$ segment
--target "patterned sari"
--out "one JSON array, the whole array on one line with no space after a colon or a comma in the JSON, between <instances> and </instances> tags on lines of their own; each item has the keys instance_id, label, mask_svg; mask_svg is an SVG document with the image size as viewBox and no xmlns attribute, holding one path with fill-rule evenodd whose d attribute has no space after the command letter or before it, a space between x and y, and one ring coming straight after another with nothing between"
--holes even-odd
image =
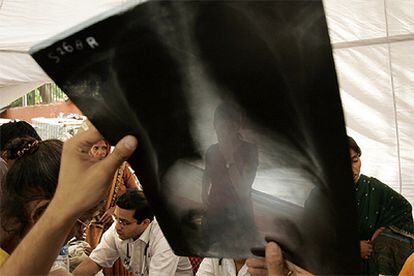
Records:
<instances>
[{"instance_id":1,"label":"patterned sari","mask_svg":"<svg viewBox=\"0 0 414 276\"><path fill-rule=\"evenodd\" d=\"M355 187L359 219L359 236L360 240L371 240L374 245L374 253L372 257L367 260L362 260L363 274L378 274L378 260L385 259L384 255L389 255L392 251L394 256L400 255L399 259L406 259L410 254L413 247L409 244L407 247L405 240L413 234L414 230L411 204L400 194L385 184L374 178L361 175ZM374 234L380 227L385 227L386 231L380 234L377 239L372 240ZM390 244L399 242L400 246L384 246L384 244ZM398 259L393 263L402 263ZM382 244L377 246L377 241ZM377 248L382 250L375 250Z\"/></svg>"}]
</instances>

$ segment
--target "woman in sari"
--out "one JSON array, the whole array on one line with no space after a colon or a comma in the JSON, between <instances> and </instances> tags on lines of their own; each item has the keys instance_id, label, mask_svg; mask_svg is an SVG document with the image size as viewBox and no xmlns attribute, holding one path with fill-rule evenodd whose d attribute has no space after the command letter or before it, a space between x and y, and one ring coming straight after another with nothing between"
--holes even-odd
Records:
<instances>
[{"instance_id":1,"label":"woman in sari","mask_svg":"<svg viewBox=\"0 0 414 276\"><path fill-rule=\"evenodd\" d=\"M127 162L124 162L116 172L111 186L108 191L107 196L98 215L94 217L86 231L86 240L89 244L92 247L86 251L88 255L98 244L104 232L110 227L113 222L112 217L115 207L116 200L130 188L141 189L139 182L132 169ZM105 158L110 152L111 148L109 142L105 140L101 140L91 148L90 155L94 158L101 160ZM129 275L127 270L125 270L121 263L118 260L111 269L104 269L104 275Z\"/></svg>"},{"instance_id":2,"label":"woman in sari","mask_svg":"<svg viewBox=\"0 0 414 276\"><path fill-rule=\"evenodd\" d=\"M349 137L349 143L353 174L353 178L355 185L357 207L359 216L358 219L360 243L360 250L362 261L363 274L398 274L405 260L410 254L413 249L413 221L411 204L400 194L382 182L375 178L366 176L360 173L361 165L361 150L353 138Z\"/></svg>"}]
</instances>

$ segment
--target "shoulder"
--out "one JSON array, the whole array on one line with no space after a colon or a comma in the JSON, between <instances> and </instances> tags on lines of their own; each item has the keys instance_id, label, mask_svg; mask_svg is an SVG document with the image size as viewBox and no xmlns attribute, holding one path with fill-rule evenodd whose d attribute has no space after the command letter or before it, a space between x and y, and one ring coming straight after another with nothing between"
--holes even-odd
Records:
<instances>
[{"instance_id":1,"label":"shoulder","mask_svg":"<svg viewBox=\"0 0 414 276\"><path fill-rule=\"evenodd\" d=\"M98 251L112 250L117 251L119 247L121 247L123 243L127 242L126 241L122 241L118 236L115 229L115 224L112 224L110 228L106 231L104 233L102 236L101 240L94 250L92 251L91 256L95 251L100 252Z\"/></svg>"},{"instance_id":2,"label":"shoulder","mask_svg":"<svg viewBox=\"0 0 414 276\"><path fill-rule=\"evenodd\" d=\"M370 187L381 190L385 192L397 193L396 191L386 184L374 177L368 177L366 175L364 180L370 185Z\"/></svg>"},{"instance_id":3,"label":"shoulder","mask_svg":"<svg viewBox=\"0 0 414 276\"><path fill-rule=\"evenodd\" d=\"M117 233L116 235L115 223L113 223L104 233L103 235L100 243L103 243L103 241L110 244L111 245L115 245L116 241L118 238Z\"/></svg>"},{"instance_id":4,"label":"shoulder","mask_svg":"<svg viewBox=\"0 0 414 276\"><path fill-rule=\"evenodd\" d=\"M157 221L154 219L148 227L150 227L149 239L150 241L150 246L155 246L161 243L166 242L166 239Z\"/></svg>"},{"instance_id":5,"label":"shoulder","mask_svg":"<svg viewBox=\"0 0 414 276\"><path fill-rule=\"evenodd\" d=\"M161 229L156 219L154 218L150 224L149 227L151 227L151 234L157 234L161 232L162 233Z\"/></svg>"},{"instance_id":6,"label":"shoulder","mask_svg":"<svg viewBox=\"0 0 414 276\"><path fill-rule=\"evenodd\" d=\"M395 190L391 187L379 180L373 177L366 177L365 175L368 186L372 191L374 191L379 192L382 198L385 198L391 200L398 200L402 202L406 202L410 205L406 198L401 194Z\"/></svg>"},{"instance_id":7,"label":"shoulder","mask_svg":"<svg viewBox=\"0 0 414 276\"><path fill-rule=\"evenodd\" d=\"M391 189L389 186L377 179L373 177L371 177L361 174L360 178L360 182L364 185L368 185L371 187L381 189Z\"/></svg>"},{"instance_id":8,"label":"shoulder","mask_svg":"<svg viewBox=\"0 0 414 276\"><path fill-rule=\"evenodd\" d=\"M110 227L109 227L107 231L104 232L107 233L111 235L116 235L115 223L112 223Z\"/></svg>"},{"instance_id":9,"label":"shoulder","mask_svg":"<svg viewBox=\"0 0 414 276\"><path fill-rule=\"evenodd\" d=\"M382 185L387 186L386 184L374 177L364 176L366 175L361 175L361 177L365 177L362 179L365 180L370 183L376 185Z\"/></svg>"}]
</instances>

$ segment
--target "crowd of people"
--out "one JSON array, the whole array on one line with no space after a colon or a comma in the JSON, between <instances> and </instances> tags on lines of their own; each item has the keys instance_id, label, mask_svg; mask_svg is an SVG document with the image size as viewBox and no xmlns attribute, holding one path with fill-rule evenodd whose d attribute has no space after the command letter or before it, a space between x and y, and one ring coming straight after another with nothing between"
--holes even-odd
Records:
<instances>
[{"instance_id":1,"label":"crowd of people","mask_svg":"<svg viewBox=\"0 0 414 276\"><path fill-rule=\"evenodd\" d=\"M111 146L89 122L84 123L76 135L64 143L57 140L41 140L34 129L27 122L11 122L1 126L0 195L0 275L95 275L103 270L106 275L192 275L281 275L311 275L311 273L286 260L282 251L276 242L270 241L264 246L265 257L237 260L226 258L204 258L198 270L194 270L188 257L176 256L167 241L143 192L139 182L126 160L138 146L138 142L134 136L125 136L111 151ZM414 263L414 233L411 205L404 197L377 179L361 174L361 150L355 140L349 137L349 144L358 213L358 223L360 238L361 270L363 274L413 275ZM56 260L64 245L79 239L86 239L87 246L82 249L83 256L69 269L59 265ZM219 150L211 147L210 158L218 158ZM205 179L210 181L214 175L212 167L207 171ZM204 198L211 201L206 188ZM252 168L258 162L253 157ZM250 204L245 211L250 212Z\"/></svg>"}]
</instances>

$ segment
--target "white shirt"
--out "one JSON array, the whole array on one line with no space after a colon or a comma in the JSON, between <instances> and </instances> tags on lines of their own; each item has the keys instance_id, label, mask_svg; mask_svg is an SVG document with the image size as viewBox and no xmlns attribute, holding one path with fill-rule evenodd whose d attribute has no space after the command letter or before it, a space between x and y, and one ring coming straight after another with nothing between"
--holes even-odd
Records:
<instances>
[{"instance_id":1,"label":"white shirt","mask_svg":"<svg viewBox=\"0 0 414 276\"><path fill-rule=\"evenodd\" d=\"M142 276L146 275L169 276L175 275L178 276L193 276L192 267L187 257L179 257L174 254L163 234L157 222L153 220L139 238L134 241L133 239L121 240L118 236L115 229L115 223L104 233L101 241L96 248L90 253L90 258L101 267L111 267L120 256L121 261L128 271L132 272L136 275Z\"/></svg>"},{"instance_id":2,"label":"white shirt","mask_svg":"<svg viewBox=\"0 0 414 276\"><path fill-rule=\"evenodd\" d=\"M221 259L213 258L204 258L197 272L196 276L250 276L250 273L248 273L246 264L243 265L236 275L236 266L233 259L229 259L225 258Z\"/></svg>"}]
</instances>

